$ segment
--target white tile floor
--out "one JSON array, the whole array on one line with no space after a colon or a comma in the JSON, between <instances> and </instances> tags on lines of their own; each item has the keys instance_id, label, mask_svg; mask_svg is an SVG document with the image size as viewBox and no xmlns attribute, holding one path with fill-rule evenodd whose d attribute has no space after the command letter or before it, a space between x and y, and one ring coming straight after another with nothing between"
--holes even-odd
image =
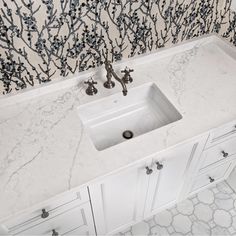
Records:
<instances>
[{"instance_id":1,"label":"white tile floor","mask_svg":"<svg viewBox=\"0 0 236 236\"><path fill-rule=\"evenodd\" d=\"M138 235L155 235L159 236L170 235L196 235L200 236L213 235L236 235L236 195L226 182L223 182L209 189L205 190L190 198L178 204L172 208L164 211L142 222L137 224L118 234L119 236Z\"/></svg>"}]
</instances>

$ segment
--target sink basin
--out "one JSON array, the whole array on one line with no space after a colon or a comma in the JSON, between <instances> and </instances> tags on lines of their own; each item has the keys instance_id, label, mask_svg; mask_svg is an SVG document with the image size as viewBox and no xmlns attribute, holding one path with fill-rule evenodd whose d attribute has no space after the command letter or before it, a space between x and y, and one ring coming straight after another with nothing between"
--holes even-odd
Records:
<instances>
[{"instance_id":1,"label":"sink basin","mask_svg":"<svg viewBox=\"0 0 236 236\"><path fill-rule=\"evenodd\" d=\"M181 115L154 83L149 83L129 90L128 95L124 97L121 92L99 100L83 105L78 108L79 116L82 122L97 150L101 151L105 149L141 135L181 119Z\"/></svg>"}]
</instances>

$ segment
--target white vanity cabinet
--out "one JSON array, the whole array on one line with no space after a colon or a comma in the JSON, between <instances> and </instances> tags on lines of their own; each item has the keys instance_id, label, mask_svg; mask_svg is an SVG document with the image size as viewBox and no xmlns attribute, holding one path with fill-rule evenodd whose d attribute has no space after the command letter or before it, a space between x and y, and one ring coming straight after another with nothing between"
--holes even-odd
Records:
<instances>
[{"instance_id":1,"label":"white vanity cabinet","mask_svg":"<svg viewBox=\"0 0 236 236\"><path fill-rule=\"evenodd\" d=\"M108 176L101 180L90 185L89 188L91 200L95 221L96 228L98 235L112 234L126 227L135 223L143 218L143 214L145 202L146 195L148 187L149 176L152 174L151 165L151 160L140 163L132 167L122 170L118 173Z\"/></svg>"},{"instance_id":2,"label":"white vanity cabinet","mask_svg":"<svg viewBox=\"0 0 236 236\"><path fill-rule=\"evenodd\" d=\"M149 157L147 161L133 167L122 170L118 173L105 177L104 179L89 186L90 195L94 214L96 228L99 235L113 234L143 219L148 216L152 215L158 211L165 208L181 199L181 192L185 185L185 181L188 177L193 167L190 165L194 164L199 157L206 141L206 135L196 140L191 141L150 157Z\"/></svg>"},{"instance_id":3,"label":"white vanity cabinet","mask_svg":"<svg viewBox=\"0 0 236 236\"><path fill-rule=\"evenodd\" d=\"M54 236L61 235L100 235L111 235L123 230L128 227L171 206L188 197L214 184L226 179L236 165L236 137L235 126L231 123L203 135L190 140L186 142L148 157L145 159L119 170L112 174L105 176L93 181L89 185L70 192L44 203L32 210L20 215L15 218L0 223L0 235L50 235Z\"/></svg>"}]
</instances>

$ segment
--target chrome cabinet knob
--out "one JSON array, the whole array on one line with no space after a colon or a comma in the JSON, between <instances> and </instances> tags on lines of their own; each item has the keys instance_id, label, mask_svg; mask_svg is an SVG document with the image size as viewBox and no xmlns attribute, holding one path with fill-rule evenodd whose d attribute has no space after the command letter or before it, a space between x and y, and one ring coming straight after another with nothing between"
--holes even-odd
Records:
<instances>
[{"instance_id":1,"label":"chrome cabinet knob","mask_svg":"<svg viewBox=\"0 0 236 236\"><path fill-rule=\"evenodd\" d=\"M153 172L153 170L151 168L147 167L146 168L146 173L147 175L151 175Z\"/></svg>"},{"instance_id":2,"label":"chrome cabinet knob","mask_svg":"<svg viewBox=\"0 0 236 236\"><path fill-rule=\"evenodd\" d=\"M163 164L159 163L161 162L156 162L157 168L157 170L159 170L163 169Z\"/></svg>"},{"instance_id":3,"label":"chrome cabinet knob","mask_svg":"<svg viewBox=\"0 0 236 236\"><path fill-rule=\"evenodd\" d=\"M222 152L224 158L228 157L229 154L227 152L223 151Z\"/></svg>"},{"instance_id":4,"label":"chrome cabinet knob","mask_svg":"<svg viewBox=\"0 0 236 236\"><path fill-rule=\"evenodd\" d=\"M45 219L46 218L49 216L49 212L48 212L44 209L42 209L42 211L41 218Z\"/></svg>"},{"instance_id":5,"label":"chrome cabinet knob","mask_svg":"<svg viewBox=\"0 0 236 236\"><path fill-rule=\"evenodd\" d=\"M52 236L58 236L60 234L55 230L53 228L52 232Z\"/></svg>"},{"instance_id":6,"label":"chrome cabinet knob","mask_svg":"<svg viewBox=\"0 0 236 236\"><path fill-rule=\"evenodd\" d=\"M210 183L212 183L216 180L214 178L210 177L209 176Z\"/></svg>"}]
</instances>

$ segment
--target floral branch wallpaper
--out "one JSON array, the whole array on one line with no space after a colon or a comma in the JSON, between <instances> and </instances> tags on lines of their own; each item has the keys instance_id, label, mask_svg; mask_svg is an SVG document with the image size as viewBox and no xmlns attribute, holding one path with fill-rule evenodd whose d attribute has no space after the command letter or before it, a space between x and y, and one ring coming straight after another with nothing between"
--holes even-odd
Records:
<instances>
[{"instance_id":1,"label":"floral branch wallpaper","mask_svg":"<svg viewBox=\"0 0 236 236\"><path fill-rule=\"evenodd\" d=\"M0 94L13 93L21 89L50 81L59 77L65 77L76 72L82 71L102 65L105 58L115 61L132 56L172 45L195 37L214 32L222 35L236 46L236 14L230 11L231 0L113 0L0 0Z\"/></svg>"},{"instance_id":2,"label":"floral branch wallpaper","mask_svg":"<svg viewBox=\"0 0 236 236\"><path fill-rule=\"evenodd\" d=\"M227 16L228 18L228 20L226 26L226 30L223 31L221 35L235 46L236 46L236 12L230 11L229 11Z\"/></svg>"}]
</instances>

